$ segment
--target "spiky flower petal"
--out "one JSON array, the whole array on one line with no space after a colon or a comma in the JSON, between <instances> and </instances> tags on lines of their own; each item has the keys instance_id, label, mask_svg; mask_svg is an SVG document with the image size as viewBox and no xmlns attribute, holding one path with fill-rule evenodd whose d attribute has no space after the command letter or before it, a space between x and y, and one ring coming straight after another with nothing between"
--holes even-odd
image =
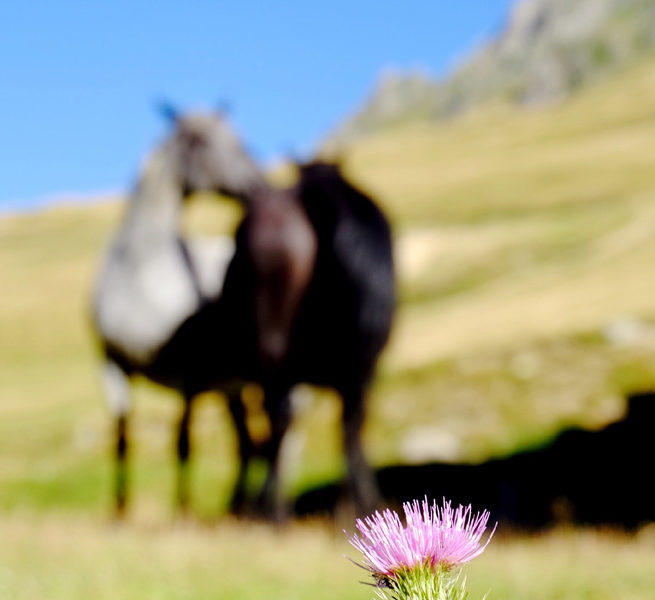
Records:
<instances>
[{"instance_id":1,"label":"spiky flower petal","mask_svg":"<svg viewBox=\"0 0 655 600\"><path fill-rule=\"evenodd\" d=\"M417 500L403 505L406 521L405 527L396 512L389 509L357 521L356 525L361 537L356 534L349 537L350 543L362 553L365 565L376 577L383 578L391 576L398 571L426 565L434 571L438 569L448 570L471 560L482 553L493 535L495 528L483 544L482 540L490 514L486 511L474 515L470 506L453 509L450 502L444 501L442 506L438 507L435 500L431 506L426 497L421 503Z\"/></svg>"}]
</instances>

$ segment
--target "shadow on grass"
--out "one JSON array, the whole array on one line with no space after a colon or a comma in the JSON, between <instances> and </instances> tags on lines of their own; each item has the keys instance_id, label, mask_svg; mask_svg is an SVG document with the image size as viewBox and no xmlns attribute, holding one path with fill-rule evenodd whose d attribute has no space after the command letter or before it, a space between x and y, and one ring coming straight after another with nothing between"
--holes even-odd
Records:
<instances>
[{"instance_id":1,"label":"shadow on grass","mask_svg":"<svg viewBox=\"0 0 655 600\"><path fill-rule=\"evenodd\" d=\"M628 411L624 420L611 424L599 431L589 431L578 428L567 429L546 446L478 464L436 464L386 466L377 472L379 487L387 504L397 505L404 501L422 497L451 499L454 503L471 504L475 510L489 509L493 519L521 528L538 529L555 523L568 522L580 524L607 524L633 529L646 522L655 520L655 487L650 469L655 455L654 431L655 409L655 391L632 394L628 399ZM296 514L300 516L321 513L334 513L343 494L341 482L308 491L298 498L295 505Z\"/></svg>"}]
</instances>

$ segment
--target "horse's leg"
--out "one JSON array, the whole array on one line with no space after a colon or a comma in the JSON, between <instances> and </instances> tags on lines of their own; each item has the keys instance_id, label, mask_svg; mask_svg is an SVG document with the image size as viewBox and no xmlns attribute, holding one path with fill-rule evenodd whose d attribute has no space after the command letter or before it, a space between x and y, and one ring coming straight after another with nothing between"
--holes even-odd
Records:
<instances>
[{"instance_id":1,"label":"horse's leg","mask_svg":"<svg viewBox=\"0 0 655 600\"><path fill-rule=\"evenodd\" d=\"M348 488L353 500L358 514L368 514L374 511L380 503L380 495L374 473L365 458L361 442L361 431L365 416L365 393L367 385L362 383L358 383L342 391L343 401L342 423L343 433L343 442L347 465L347 478Z\"/></svg>"},{"instance_id":2,"label":"horse's leg","mask_svg":"<svg viewBox=\"0 0 655 600\"><path fill-rule=\"evenodd\" d=\"M237 434L239 457L239 469L229 507L230 511L235 514L239 514L243 513L246 503L246 485L248 468L254 449L248 428L247 429L246 414L241 395L241 390L228 392L228 406L234 422Z\"/></svg>"},{"instance_id":3,"label":"horse's leg","mask_svg":"<svg viewBox=\"0 0 655 600\"><path fill-rule=\"evenodd\" d=\"M277 389L271 385L264 388L265 397L264 404L270 420L271 436L267 450L266 456L268 463L268 472L259 497L259 505L264 516L277 521L285 520L287 509L284 499L281 479L282 473L281 455L283 441L291 421L291 406L289 389Z\"/></svg>"},{"instance_id":4,"label":"horse's leg","mask_svg":"<svg viewBox=\"0 0 655 600\"><path fill-rule=\"evenodd\" d=\"M114 450L115 460L114 491L116 516L120 517L124 515L127 502L127 466L128 434L127 423L130 404L129 381L128 377L122 369L114 362L108 359L103 366L102 376L106 397L111 411L115 419L115 443Z\"/></svg>"},{"instance_id":5,"label":"horse's leg","mask_svg":"<svg viewBox=\"0 0 655 600\"><path fill-rule=\"evenodd\" d=\"M178 424L177 447L177 465L178 469L177 476L177 507L183 514L187 511L189 503L189 458L191 450L190 429L193 401L193 395L185 392L184 399L184 407Z\"/></svg>"}]
</instances>

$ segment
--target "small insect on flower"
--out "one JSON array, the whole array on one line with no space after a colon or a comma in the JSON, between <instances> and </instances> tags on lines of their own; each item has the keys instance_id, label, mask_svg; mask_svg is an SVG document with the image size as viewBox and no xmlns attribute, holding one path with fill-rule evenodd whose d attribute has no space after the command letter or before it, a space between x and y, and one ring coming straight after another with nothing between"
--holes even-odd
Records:
<instances>
[{"instance_id":1,"label":"small insect on flower","mask_svg":"<svg viewBox=\"0 0 655 600\"><path fill-rule=\"evenodd\" d=\"M483 552L495 531L495 526L484 543L483 538L490 515L487 510L473 515L471 506L452 508L451 503L444 500L442 506L438 507L435 501L430 505L426 497L421 503L417 500L403 505L406 522L404 526L396 512L388 509L357 521L356 525L360 535L348 535L350 544L362 553L364 565L378 580L392 578L399 573L418 568L427 568L434 573L448 571L475 558Z\"/></svg>"}]
</instances>

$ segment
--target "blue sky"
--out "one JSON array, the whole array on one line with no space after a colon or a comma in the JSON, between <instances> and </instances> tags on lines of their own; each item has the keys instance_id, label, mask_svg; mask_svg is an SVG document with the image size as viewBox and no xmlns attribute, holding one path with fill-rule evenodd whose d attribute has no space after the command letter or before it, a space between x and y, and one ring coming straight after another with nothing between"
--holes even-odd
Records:
<instances>
[{"instance_id":1,"label":"blue sky","mask_svg":"<svg viewBox=\"0 0 655 600\"><path fill-rule=\"evenodd\" d=\"M2 94L0 121L0 208L26 207L45 197L128 189L144 153L165 134L165 124L152 108L158 98L167 98L182 108L208 107L226 100L232 107L232 119L256 156L265 161L288 151L305 152L363 101L384 69L422 68L436 75L444 73L463 53L501 28L512 0L407 0L401 3L382 0L334 0L324 3L293 0L274 2L247 0L228 2L203 0L143 2L138 0L25 2L3 2L0 11L0 83Z\"/></svg>"}]
</instances>

